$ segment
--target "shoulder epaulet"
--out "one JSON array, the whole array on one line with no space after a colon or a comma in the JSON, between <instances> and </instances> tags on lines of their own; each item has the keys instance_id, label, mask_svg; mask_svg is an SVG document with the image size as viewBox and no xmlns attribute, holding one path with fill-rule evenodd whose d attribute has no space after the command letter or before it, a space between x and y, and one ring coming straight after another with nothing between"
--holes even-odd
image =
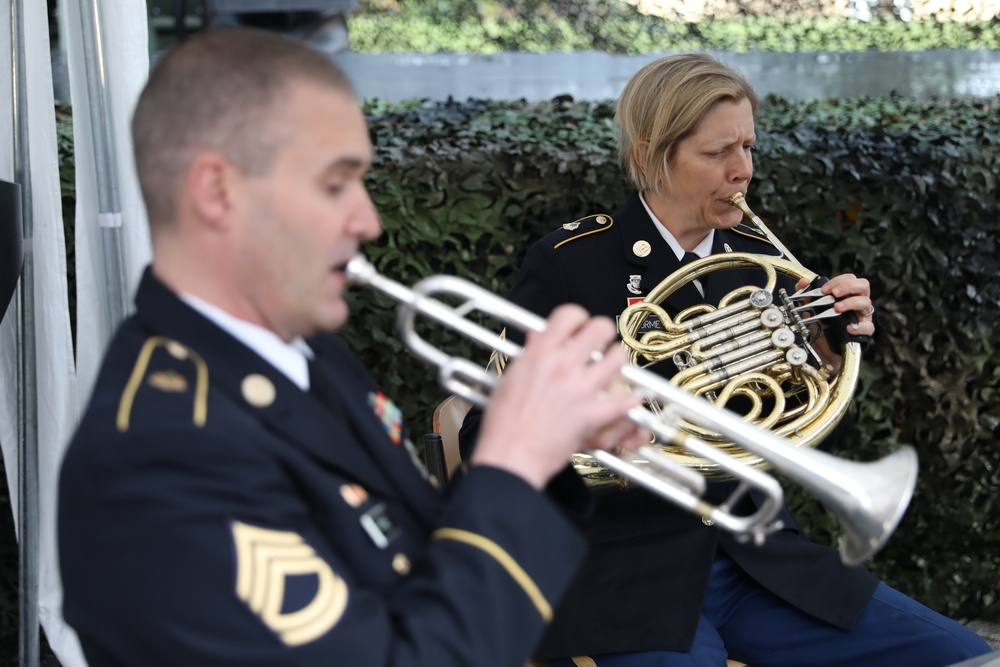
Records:
<instances>
[{"instance_id":1,"label":"shoulder epaulet","mask_svg":"<svg viewBox=\"0 0 1000 667\"><path fill-rule=\"evenodd\" d=\"M554 248L558 248L574 240L610 229L614 223L613 219L610 215L604 214L594 214L562 225L562 229L569 233L568 236L565 236L555 243Z\"/></svg>"},{"instance_id":2,"label":"shoulder epaulet","mask_svg":"<svg viewBox=\"0 0 1000 667\"><path fill-rule=\"evenodd\" d=\"M769 238L757 229L755 228L741 223L729 231L759 241L766 243L773 246L773 244Z\"/></svg>"},{"instance_id":3,"label":"shoulder epaulet","mask_svg":"<svg viewBox=\"0 0 1000 667\"><path fill-rule=\"evenodd\" d=\"M180 342L161 336L153 336L146 340L139 352L119 402L116 425L120 432L127 432L136 395L143 384L163 392L181 394L193 389L192 400L192 420L194 425L200 427L205 424L207 415L208 377L207 364L199 354ZM156 352L161 348L166 351L168 363L151 363Z\"/></svg>"}]
</instances>

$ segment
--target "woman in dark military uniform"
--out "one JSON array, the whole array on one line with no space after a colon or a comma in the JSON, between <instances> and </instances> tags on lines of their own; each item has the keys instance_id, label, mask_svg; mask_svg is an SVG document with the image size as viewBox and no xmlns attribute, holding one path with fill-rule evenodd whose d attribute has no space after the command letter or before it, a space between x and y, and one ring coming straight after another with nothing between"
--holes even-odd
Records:
<instances>
[{"instance_id":1,"label":"woman in dark military uniform","mask_svg":"<svg viewBox=\"0 0 1000 667\"><path fill-rule=\"evenodd\" d=\"M723 667L728 657L763 666L906 664L937 667L988 651L987 645L970 630L925 608L883 584L862 567L843 566L835 550L809 542L785 507L779 518L785 526L760 546L744 542L640 489L598 494L596 512L585 528L591 550L583 571L560 608L537 654L554 664L623 667L691 665ZM778 252L757 230L740 225L743 213L728 202L733 193L747 193L753 171L755 94L742 76L706 55L690 54L662 58L641 69L625 87L617 107L621 164L637 190L616 213L595 215L567 224L531 246L508 297L544 317L558 304L579 303L592 313L615 317L694 256L743 251L777 256ZM702 303L718 304L721 296L754 280L751 272L720 271L675 291L663 305L672 317L686 307ZM830 279L823 290L838 296L837 310L854 311L858 320L845 333L868 337L875 331L868 281L847 274ZM463 449L469 452L478 417L472 412L463 429ZM734 482L710 483L709 500L726 498Z\"/></svg>"}]
</instances>

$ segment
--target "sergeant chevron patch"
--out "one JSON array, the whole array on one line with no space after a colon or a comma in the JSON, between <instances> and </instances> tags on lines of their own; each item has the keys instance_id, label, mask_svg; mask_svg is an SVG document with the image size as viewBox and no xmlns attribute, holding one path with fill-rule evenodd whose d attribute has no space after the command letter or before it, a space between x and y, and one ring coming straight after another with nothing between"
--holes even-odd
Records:
<instances>
[{"instance_id":1,"label":"sergeant chevron patch","mask_svg":"<svg viewBox=\"0 0 1000 667\"><path fill-rule=\"evenodd\" d=\"M348 601L348 586L299 534L291 531L271 530L233 521L232 530L237 560L236 594L287 646L297 646L313 641L335 626L342 617Z\"/></svg>"}]
</instances>

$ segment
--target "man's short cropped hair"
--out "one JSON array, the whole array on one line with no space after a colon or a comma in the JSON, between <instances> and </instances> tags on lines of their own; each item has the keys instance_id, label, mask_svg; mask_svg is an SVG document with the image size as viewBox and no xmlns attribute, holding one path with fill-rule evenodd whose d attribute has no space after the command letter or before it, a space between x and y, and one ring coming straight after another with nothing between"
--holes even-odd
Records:
<instances>
[{"instance_id":1,"label":"man's short cropped hair","mask_svg":"<svg viewBox=\"0 0 1000 667\"><path fill-rule=\"evenodd\" d=\"M630 182L640 191L661 194L664 184L669 181L669 165L676 153L680 142L695 131L706 115L720 102L749 100L754 114L758 107L758 98L750 85L742 75L707 54L692 53L667 56L654 61L641 68L627 83L618 100L615 119L619 129L618 142L620 163Z\"/></svg>"},{"instance_id":2,"label":"man's short cropped hair","mask_svg":"<svg viewBox=\"0 0 1000 667\"><path fill-rule=\"evenodd\" d=\"M342 71L320 52L299 41L259 30L219 28L194 36L167 52L154 68L139 99L132 122L136 166L150 224L154 227L172 222L176 215L176 199L182 180L196 155L215 151L247 175L262 175L270 169L275 154L290 130L279 107L291 84L305 82L354 95L351 85Z\"/></svg>"}]
</instances>

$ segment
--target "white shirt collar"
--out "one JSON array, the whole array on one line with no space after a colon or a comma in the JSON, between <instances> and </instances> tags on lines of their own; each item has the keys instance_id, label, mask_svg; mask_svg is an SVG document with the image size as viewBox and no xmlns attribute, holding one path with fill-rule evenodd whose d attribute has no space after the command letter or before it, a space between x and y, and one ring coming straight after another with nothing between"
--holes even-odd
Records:
<instances>
[{"instance_id":1,"label":"white shirt collar","mask_svg":"<svg viewBox=\"0 0 1000 667\"><path fill-rule=\"evenodd\" d=\"M671 248L679 262L683 257L685 252L676 239L672 234L655 215L648 205L641 191L639 194L640 200L647 213L654 222L661 235ZM708 235L691 251L700 258L708 256L712 251L715 229L710 229Z\"/></svg>"},{"instance_id":2,"label":"white shirt collar","mask_svg":"<svg viewBox=\"0 0 1000 667\"><path fill-rule=\"evenodd\" d=\"M244 321L201 299L189 294L181 294L179 298L255 352L287 377L304 391L309 389L308 360L314 356L307 343L300 336L287 343L273 332L257 325Z\"/></svg>"}]
</instances>

